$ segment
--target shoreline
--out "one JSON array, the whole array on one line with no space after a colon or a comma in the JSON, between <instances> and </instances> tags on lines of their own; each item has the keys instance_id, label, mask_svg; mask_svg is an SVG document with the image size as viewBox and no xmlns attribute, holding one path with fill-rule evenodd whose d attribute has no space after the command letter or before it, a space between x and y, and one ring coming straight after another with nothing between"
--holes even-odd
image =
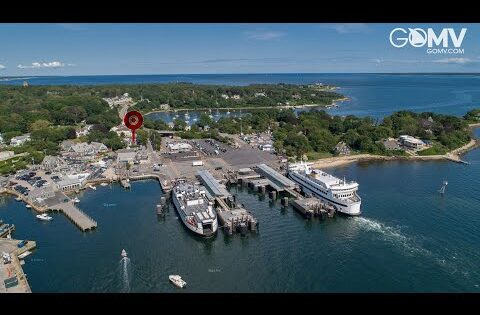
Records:
<instances>
[{"instance_id":1,"label":"shoreline","mask_svg":"<svg viewBox=\"0 0 480 315\"><path fill-rule=\"evenodd\" d=\"M339 103L345 102L351 100L347 97L334 100L331 104L313 104L291 105L287 105L265 106L254 106L232 107L219 107L213 108L209 107L191 108L187 108L169 109L167 110L163 109L153 110L146 113L143 115L146 116L155 113L169 113L189 111L200 111L217 110L221 111L230 110L250 110L273 109L293 109L315 107L322 107L328 109L333 106L338 106L338 102Z\"/></svg>"},{"instance_id":2,"label":"shoreline","mask_svg":"<svg viewBox=\"0 0 480 315\"><path fill-rule=\"evenodd\" d=\"M425 161L444 160L459 163L468 164L461 159L460 156L480 146L480 139L472 139L471 141L463 146L453 150L443 155L415 156L388 156L368 154L361 154L348 156L332 157L310 161L314 163L313 167L322 169L342 166L357 162L372 161Z\"/></svg>"}]
</instances>

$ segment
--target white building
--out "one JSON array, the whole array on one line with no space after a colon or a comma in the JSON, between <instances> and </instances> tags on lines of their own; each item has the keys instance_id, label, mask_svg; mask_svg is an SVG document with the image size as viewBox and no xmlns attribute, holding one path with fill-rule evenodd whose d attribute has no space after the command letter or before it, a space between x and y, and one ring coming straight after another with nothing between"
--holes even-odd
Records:
<instances>
[{"instance_id":1,"label":"white building","mask_svg":"<svg viewBox=\"0 0 480 315\"><path fill-rule=\"evenodd\" d=\"M178 153L176 152L185 152L190 151L192 150L192 146L190 144L186 143L169 143L168 146L170 152Z\"/></svg>"},{"instance_id":2,"label":"white building","mask_svg":"<svg viewBox=\"0 0 480 315\"><path fill-rule=\"evenodd\" d=\"M426 143L421 140L417 138L407 135L401 135L399 138L399 142L403 145L409 148L415 149L419 149L425 147Z\"/></svg>"},{"instance_id":3,"label":"white building","mask_svg":"<svg viewBox=\"0 0 480 315\"><path fill-rule=\"evenodd\" d=\"M93 126L94 125L87 125L85 126L80 128L76 130L76 136L78 137L85 136L89 134Z\"/></svg>"},{"instance_id":4,"label":"white building","mask_svg":"<svg viewBox=\"0 0 480 315\"><path fill-rule=\"evenodd\" d=\"M56 184L59 190L64 191L64 192L79 189L84 185L87 179L87 177L81 178L76 177L78 178L66 178L60 181Z\"/></svg>"},{"instance_id":5,"label":"white building","mask_svg":"<svg viewBox=\"0 0 480 315\"><path fill-rule=\"evenodd\" d=\"M236 100L242 99L241 98L241 96L237 94L236 94L231 97Z\"/></svg>"},{"instance_id":6,"label":"white building","mask_svg":"<svg viewBox=\"0 0 480 315\"><path fill-rule=\"evenodd\" d=\"M221 94L221 97L225 99L229 99L230 97L226 94Z\"/></svg>"},{"instance_id":7,"label":"white building","mask_svg":"<svg viewBox=\"0 0 480 315\"><path fill-rule=\"evenodd\" d=\"M25 142L30 141L30 134L24 134L24 135L11 138L10 143L11 146L20 146L24 144Z\"/></svg>"}]
</instances>

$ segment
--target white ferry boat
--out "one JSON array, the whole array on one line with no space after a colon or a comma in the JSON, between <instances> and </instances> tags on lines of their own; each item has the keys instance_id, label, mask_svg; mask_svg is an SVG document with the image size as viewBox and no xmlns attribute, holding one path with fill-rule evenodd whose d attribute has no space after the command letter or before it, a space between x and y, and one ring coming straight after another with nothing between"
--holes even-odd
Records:
<instances>
[{"instance_id":1,"label":"white ferry boat","mask_svg":"<svg viewBox=\"0 0 480 315\"><path fill-rule=\"evenodd\" d=\"M344 178L343 180L320 170L310 168L313 163L308 163L302 162L300 163L292 163L288 165L288 177L300 185L300 186L305 193L313 196L334 207L337 212L349 215L360 215L361 198L358 196L357 191L360 185L354 181L347 182Z\"/></svg>"},{"instance_id":2,"label":"white ferry boat","mask_svg":"<svg viewBox=\"0 0 480 315\"><path fill-rule=\"evenodd\" d=\"M213 208L213 203L207 198L205 190L202 186L194 185L183 182L177 184L172 191L172 199L178 213L186 227L196 234L203 236L210 236L216 233L218 226L217 216L215 211Z\"/></svg>"}]
</instances>

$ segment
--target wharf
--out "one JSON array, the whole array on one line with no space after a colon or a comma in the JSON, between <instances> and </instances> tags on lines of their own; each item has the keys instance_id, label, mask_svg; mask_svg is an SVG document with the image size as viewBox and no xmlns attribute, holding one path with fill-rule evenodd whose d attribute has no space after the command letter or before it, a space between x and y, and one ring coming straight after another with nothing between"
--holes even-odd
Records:
<instances>
[{"instance_id":1,"label":"wharf","mask_svg":"<svg viewBox=\"0 0 480 315\"><path fill-rule=\"evenodd\" d=\"M327 217L333 217L334 213L335 212L333 208L328 206L324 203L318 199L313 197L308 198L303 198L292 201L292 207L298 211L306 217L309 218L316 216L323 218Z\"/></svg>"},{"instance_id":2,"label":"wharf","mask_svg":"<svg viewBox=\"0 0 480 315\"><path fill-rule=\"evenodd\" d=\"M28 241L23 247L19 248L18 245L22 240L16 240L0 238L0 254L6 253L10 255L11 262L5 264L3 259L0 260L0 293L31 293L31 289L29 285L25 274L24 273L18 256L28 251L30 251L36 247L36 242L32 241Z\"/></svg>"},{"instance_id":3,"label":"wharf","mask_svg":"<svg viewBox=\"0 0 480 315\"><path fill-rule=\"evenodd\" d=\"M73 201L70 201L59 203L50 207L53 210L57 210L61 211L74 223L83 231L89 230L97 227L97 222L83 212L74 205Z\"/></svg>"},{"instance_id":4,"label":"wharf","mask_svg":"<svg viewBox=\"0 0 480 315\"><path fill-rule=\"evenodd\" d=\"M236 207L232 208L221 198L217 197L215 200L217 205L216 209L219 220L225 231L230 235L234 232L240 232L243 236L247 230L256 231L258 226L258 222L250 212L242 207Z\"/></svg>"}]
</instances>

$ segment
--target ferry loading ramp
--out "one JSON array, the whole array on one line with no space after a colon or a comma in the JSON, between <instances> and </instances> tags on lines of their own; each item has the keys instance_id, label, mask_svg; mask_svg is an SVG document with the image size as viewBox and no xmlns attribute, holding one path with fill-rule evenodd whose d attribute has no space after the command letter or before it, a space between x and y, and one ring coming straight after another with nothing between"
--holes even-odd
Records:
<instances>
[{"instance_id":1,"label":"ferry loading ramp","mask_svg":"<svg viewBox=\"0 0 480 315\"><path fill-rule=\"evenodd\" d=\"M220 184L212 175L208 170L199 170L197 174L199 175L202 182L208 190L213 197L226 198L231 195L230 194L223 185Z\"/></svg>"}]
</instances>

